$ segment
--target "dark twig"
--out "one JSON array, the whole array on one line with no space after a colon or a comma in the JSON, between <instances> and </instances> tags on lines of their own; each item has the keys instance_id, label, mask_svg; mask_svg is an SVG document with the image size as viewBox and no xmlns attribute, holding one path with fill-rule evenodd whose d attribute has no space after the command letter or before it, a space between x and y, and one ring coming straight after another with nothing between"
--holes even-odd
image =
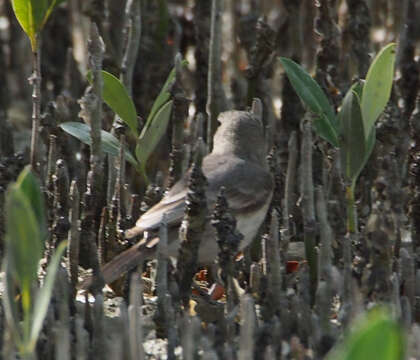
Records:
<instances>
[{"instance_id":1,"label":"dark twig","mask_svg":"<svg viewBox=\"0 0 420 360\"><path fill-rule=\"evenodd\" d=\"M316 242L316 223L315 216L314 193L314 188L312 170L312 132L310 122L304 120L303 127L303 135L301 151L301 164L302 168L301 177L301 185L302 209L304 229L305 252L309 267L310 275L310 284L311 304L314 300L318 281L317 266L317 254L315 250Z\"/></svg>"},{"instance_id":2,"label":"dark twig","mask_svg":"<svg viewBox=\"0 0 420 360\"><path fill-rule=\"evenodd\" d=\"M142 318L141 307L141 297L142 289L140 276L136 273L133 273L131 277L130 288L130 303L128 309L129 331L129 339L130 355L130 359L136 359L143 360L145 356L143 345L143 332L141 318Z\"/></svg>"},{"instance_id":3,"label":"dark twig","mask_svg":"<svg viewBox=\"0 0 420 360\"><path fill-rule=\"evenodd\" d=\"M32 167L34 172L39 173L40 170L39 167L40 156L39 151L39 129L41 117L41 54L40 37L36 36L39 38L35 42L37 45L37 49L33 49L32 55L33 65L33 72L29 80L33 87L32 98L32 129L31 144L30 163Z\"/></svg>"},{"instance_id":4,"label":"dark twig","mask_svg":"<svg viewBox=\"0 0 420 360\"><path fill-rule=\"evenodd\" d=\"M416 268L417 268L420 260L419 254L420 250L420 96L418 96L416 102L416 107L411 116L409 121L410 127L410 132L412 143L409 154L410 158L409 162L410 180L411 191L412 197L410 203L410 208L411 222L413 226L412 234L413 242L413 248L415 255Z\"/></svg>"},{"instance_id":5,"label":"dark twig","mask_svg":"<svg viewBox=\"0 0 420 360\"><path fill-rule=\"evenodd\" d=\"M175 82L172 88L173 105L172 118L172 147L170 156L171 160L170 169L170 180L169 185L170 187L181 178L183 170L183 163L184 153L183 149L184 143L184 122L188 115L188 109L189 101L186 96L181 84L182 69L181 60L181 54L177 54L175 58L175 65L176 73Z\"/></svg>"},{"instance_id":6,"label":"dark twig","mask_svg":"<svg viewBox=\"0 0 420 360\"><path fill-rule=\"evenodd\" d=\"M295 131L293 131L289 139L288 144L288 160L285 184L284 193L283 225L286 231L285 238L283 244L287 246L288 241L292 235L292 224L295 211L296 207L296 180L297 164L298 152L297 135ZM282 249L284 251L288 249Z\"/></svg>"},{"instance_id":7,"label":"dark twig","mask_svg":"<svg viewBox=\"0 0 420 360\"><path fill-rule=\"evenodd\" d=\"M210 32L211 10L212 1L196 1L194 9L194 19L195 39L197 44L202 44L202 46L195 46L195 55L197 66L196 73L195 71L196 92L195 103L197 114L206 114L206 109L208 86L208 72L209 52ZM206 140L206 132L201 135Z\"/></svg>"},{"instance_id":8,"label":"dark twig","mask_svg":"<svg viewBox=\"0 0 420 360\"><path fill-rule=\"evenodd\" d=\"M267 279L266 296L263 300L265 305L264 309L266 313L264 318L269 319L276 315L281 318L281 314L284 310L282 306L284 302L284 298L282 289L283 283L282 264L280 256L279 225L278 217L275 211L272 211L271 218L270 230L269 234L265 235L263 239L264 243L264 258L266 261L266 265L264 270L264 274Z\"/></svg>"},{"instance_id":9,"label":"dark twig","mask_svg":"<svg viewBox=\"0 0 420 360\"><path fill-rule=\"evenodd\" d=\"M401 77L398 82L399 87L404 103L403 113L405 119L408 119L415 107L416 98L420 83L419 77L420 69L419 62L415 61L416 40L417 42L418 40L415 29L418 22L415 6L415 0L405 0L406 7L404 16L405 18L401 38L398 50L398 64L401 70Z\"/></svg>"},{"instance_id":10,"label":"dark twig","mask_svg":"<svg viewBox=\"0 0 420 360\"><path fill-rule=\"evenodd\" d=\"M271 90L268 81L272 74L272 66L274 57L276 34L272 28L267 24L265 19L261 18L257 20L256 29L256 37L255 44L250 51L250 64L246 71L246 77L248 80L248 85L247 104L249 104L257 97L261 99L264 105L263 107L264 115L262 119L264 126L269 132L269 138L268 146L272 146L273 140L275 121L272 104Z\"/></svg>"},{"instance_id":11,"label":"dark twig","mask_svg":"<svg viewBox=\"0 0 420 360\"><path fill-rule=\"evenodd\" d=\"M103 82L101 70L104 51L104 44L99 35L98 30L95 24L92 24L91 28L90 39L88 43L88 49L90 54L89 63L92 73L92 84L93 91L89 100L90 102L89 106L90 114L91 135L92 141L91 150L90 165L92 173L93 182L92 183L92 190L93 200L96 208L95 215L99 212L102 207L99 200L104 197L100 195L103 177L102 172L102 156L101 141L102 119L102 100Z\"/></svg>"},{"instance_id":12,"label":"dark twig","mask_svg":"<svg viewBox=\"0 0 420 360\"><path fill-rule=\"evenodd\" d=\"M192 168L188 186L188 190L186 204L185 216L181 226L179 234L181 242L178 257L178 283L181 299L184 305L187 306L191 291L191 286L192 280L197 268L198 251L207 216L207 202L205 193L207 181L201 169L201 156L199 153Z\"/></svg>"},{"instance_id":13,"label":"dark twig","mask_svg":"<svg viewBox=\"0 0 420 360\"><path fill-rule=\"evenodd\" d=\"M239 342L240 346L238 354L238 360L244 360L248 359L253 358L254 354L255 340L255 335L257 328L255 308L253 298L249 295L244 295L241 301L241 306L242 322L240 332L240 340Z\"/></svg>"},{"instance_id":14,"label":"dark twig","mask_svg":"<svg viewBox=\"0 0 420 360\"><path fill-rule=\"evenodd\" d=\"M341 79L340 79L338 70L340 63L340 52L339 46L340 32L335 21L334 6L330 5L331 0L318 0L318 10L319 14L315 21L315 30L318 35L321 36L320 48L317 53L316 58L316 79L323 89L326 94L333 100L332 102L337 106Z\"/></svg>"},{"instance_id":15,"label":"dark twig","mask_svg":"<svg viewBox=\"0 0 420 360\"><path fill-rule=\"evenodd\" d=\"M209 49L208 76L207 84L208 88L208 95L206 108L208 116L207 137L207 145L210 153L213 147L213 136L217 128L217 117L225 108L225 95L222 86L221 57L221 15L223 0L212 0L211 25L211 29Z\"/></svg>"},{"instance_id":16,"label":"dark twig","mask_svg":"<svg viewBox=\"0 0 420 360\"><path fill-rule=\"evenodd\" d=\"M351 51L356 60L358 71L358 76L363 79L366 75L370 64L370 37L365 35L370 33L371 24L371 20L368 6L365 0L347 0L348 10L348 22L346 32L347 30L351 40Z\"/></svg>"},{"instance_id":17,"label":"dark twig","mask_svg":"<svg viewBox=\"0 0 420 360\"><path fill-rule=\"evenodd\" d=\"M70 229L68 235L68 248L67 252L68 262L68 270L70 281L71 288L70 290L72 295L75 296L76 292L76 286L78 282L78 274L80 239L80 225L79 214L80 200L79 193L76 181L73 180L70 187L70 208L69 215Z\"/></svg>"},{"instance_id":18,"label":"dark twig","mask_svg":"<svg viewBox=\"0 0 420 360\"><path fill-rule=\"evenodd\" d=\"M121 66L122 72L122 81L131 96L132 92L132 84L134 69L140 44L141 30L142 25L141 20L141 12L142 0L128 0L126 4L125 15L127 22L126 26L127 38L127 42Z\"/></svg>"}]
</instances>

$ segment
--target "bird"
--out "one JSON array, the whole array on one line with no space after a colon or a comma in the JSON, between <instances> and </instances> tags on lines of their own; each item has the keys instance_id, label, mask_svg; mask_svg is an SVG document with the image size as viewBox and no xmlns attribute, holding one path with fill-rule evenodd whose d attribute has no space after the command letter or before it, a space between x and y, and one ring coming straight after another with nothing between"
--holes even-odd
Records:
<instances>
[{"instance_id":1,"label":"bird","mask_svg":"<svg viewBox=\"0 0 420 360\"><path fill-rule=\"evenodd\" d=\"M206 197L209 213L203 233L198 252L198 264L204 266L211 266L218 254L218 248L215 229L211 224L211 212L214 207L220 188L224 187L224 194L231 212L236 218L236 228L243 235L239 247L239 252L247 247L255 237L268 212L273 192L273 179L268 167L266 156L266 145L263 125L261 119L261 107L256 106L256 110L250 111L244 111L232 110L220 113L217 120L220 124L214 135L212 152L204 157L202 163L202 171L207 180ZM145 233L149 234L158 230L164 220L168 227L168 255L176 257L180 243L178 233L183 217L188 188L189 170L164 196L162 200L141 215L133 227L125 231L125 238L130 239ZM159 239L155 236L145 236L136 244L119 254L101 269L105 283L109 284L145 260L156 257L156 245ZM82 288L88 287L86 282Z\"/></svg>"}]
</instances>

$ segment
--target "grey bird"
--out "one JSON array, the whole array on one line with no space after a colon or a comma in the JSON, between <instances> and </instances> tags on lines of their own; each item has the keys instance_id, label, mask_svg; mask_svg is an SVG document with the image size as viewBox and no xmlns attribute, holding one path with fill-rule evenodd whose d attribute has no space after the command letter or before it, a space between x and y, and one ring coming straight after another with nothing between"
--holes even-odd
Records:
<instances>
[{"instance_id":1,"label":"grey bird","mask_svg":"<svg viewBox=\"0 0 420 360\"><path fill-rule=\"evenodd\" d=\"M221 113L217 118L220 124L214 136L213 151L204 158L202 164L202 170L207 179L208 184L206 194L209 214L199 247L198 261L199 265L211 265L217 257L218 249L214 228L210 222L210 217L215 205L216 199L221 187L225 188L225 195L230 210L237 220L237 229L243 236L238 250L241 250L248 246L256 235L259 228L265 218L271 200L273 189L273 181L266 162L266 149L261 118L261 107L252 112L240 111L229 111ZM138 219L134 227L125 232L125 236L129 239L147 232L152 232L158 230L164 217L168 225L169 256L176 256L179 246L178 229L183 219L189 172L188 173L169 190L161 201L151 208ZM157 237L145 237L139 242L117 256L102 268L105 283L110 283L145 259L156 257Z\"/></svg>"}]
</instances>

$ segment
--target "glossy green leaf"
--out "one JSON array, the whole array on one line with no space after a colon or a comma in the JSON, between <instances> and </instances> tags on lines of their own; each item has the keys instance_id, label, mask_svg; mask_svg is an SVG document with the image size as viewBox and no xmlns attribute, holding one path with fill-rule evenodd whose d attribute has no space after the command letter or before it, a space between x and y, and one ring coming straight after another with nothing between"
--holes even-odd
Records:
<instances>
[{"instance_id":1,"label":"glossy green leaf","mask_svg":"<svg viewBox=\"0 0 420 360\"><path fill-rule=\"evenodd\" d=\"M142 132L137 142L136 151L136 156L142 168L145 169L145 167L147 160L153 152L161 139L164 135L167 129L170 118L172 107L173 101L169 101L157 112L146 132Z\"/></svg>"},{"instance_id":2,"label":"glossy green leaf","mask_svg":"<svg viewBox=\"0 0 420 360\"><path fill-rule=\"evenodd\" d=\"M49 303L52 295L53 287L60 261L66 247L67 243L64 241L60 243L51 259L50 264L49 264L43 286L39 291L36 297L33 309L33 314L31 330L30 336L29 351L34 349L46 315L48 308Z\"/></svg>"},{"instance_id":3,"label":"glossy green leaf","mask_svg":"<svg viewBox=\"0 0 420 360\"><path fill-rule=\"evenodd\" d=\"M57 4L57 0L12 0L12 4L13 10L18 21L30 40L33 52L37 50L37 35L42 29L49 17L52 11Z\"/></svg>"},{"instance_id":4,"label":"glossy green leaf","mask_svg":"<svg viewBox=\"0 0 420 360\"><path fill-rule=\"evenodd\" d=\"M103 81L103 94L102 94L104 102L119 116L130 129L136 137L139 135L137 127L137 115L134 103L129 95L127 90L120 80L109 72L102 71ZM90 71L87 76L88 81L92 84L92 75Z\"/></svg>"},{"instance_id":5,"label":"glossy green leaf","mask_svg":"<svg viewBox=\"0 0 420 360\"><path fill-rule=\"evenodd\" d=\"M394 75L394 71L396 52L395 48L397 44L391 43L384 47L378 54L372 63L368 71L361 101L361 108L364 125L366 140L369 135L371 130L374 126L375 122L384 109L390 97Z\"/></svg>"},{"instance_id":6,"label":"glossy green leaf","mask_svg":"<svg viewBox=\"0 0 420 360\"><path fill-rule=\"evenodd\" d=\"M405 351L405 340L403 331L400 325L394 320L391 317L389 309L378 308L371 311L368 314L358 325L348 337L334 350L330 354L326 360L361 360L370 359L393 360L403 360Z\"/></svg>"},{"instance_id":7,"label":"glossy green leaf","mask_svg":"<svg viewBox=\"0 0 420 360\"><path fill-rule=\"evenodd\" d=\"M83 123L77 122L66 122L59 125L64 131L80 140L82 142L90 146L91 144L91 131L90 126ZM119 156L120 146L118 139L114 137L111 133L101 130L101 143L102 151L113 156ZM125 149L125 157L127 161L131 163L134 167L138 168L138 163L134 157L129 151L128 149Z\"/></svg>"},{"instance_id":8,"label":"glossy green leaf","mask_svg":"<svg viewBox=\"0 0 420 360\"><path fill-rule=\"evenodd\" d=\"M16 183L18 187L22 190L26 197L29 201L36 218L40 231L41 239L44 244L47 234L47 227L45 205L44 199L43 195L41 191L41 185L38 179L35 174L31 170L28 164L20 174L18 178Z\"/></svg>"},{"instance_id":9,"label":"glossy green leaf","mask_svg":"<svg viewBox=\"0 0 420 360\"><path fill-rule=\"evenodd\" d=\"M6 222L6 236L5 236L10 269L13 277L18 283L20 287L22 295L22 307L28 311L31 301L30 297L32 284L37 277L38 264L42 256L43 250L43 243L36 217L32 208L30 201L20 187L14 184L8 190L6 196Z\"/></svg>"},{"instance_id":10,"label":"glossy green leaf","mask_svg":"<svg viewBox=\"0 0 420 360\"><path fill-rule=\"evenodd\" d=\"M175 79L176 74L176 70L174 67L171 71L160 92L153 104L145 125L142 130L141 136L145 135L144 134L150 126L153 120L157 113L162 107L164 105L169 101L171 95L169 91L171 85ZM187 60L182 60L181 65L184 66L188 64Z\"/></svg>"},{"instance_id":11,"label":"glossy green leaf","mask_svg":"<svg viewBox=\"0 0 420 360\"><path fill-rule=\"evenodd\" d=\"M337 133L334 129L330 124L328 119L326 118L325 114L323 114L319 116L314 118L313 123L314 128L317 134L324 139L334 146L337 147L339 146L339 142L338 140Z\"/></svg>"},{"instance_id":12,"label":"glossy green leaf","mask_svg":"<svg viewBox=\"0 0 420 360\"><path fill-rule=\"evenodd\" d=\"M338 116L340 124L340 133L341 137L340 146L340 151L342 166L345 178L354 181L357 177L362 169L364 162L366 151L366 146L362 116L358 96L354 89L354 85L347 93L343 101L341 110Z\"/></svg>"},{"instance_id":13,"label":"glossy green leaf","mask_svg":"<svg viewBox=\"0 0 420 360\"><path fill-rule=\"evenodd\" d=\"M338 147L339 143L337 134L338 130L338 122L334 111L321 87L317 83L301 66L290 59L282 57L281 56L280 61L284 68L290 82L292 86L302 101L316 116L314 127L318 135L326 140L333 146Z\"/></svg>"}]
</instances>

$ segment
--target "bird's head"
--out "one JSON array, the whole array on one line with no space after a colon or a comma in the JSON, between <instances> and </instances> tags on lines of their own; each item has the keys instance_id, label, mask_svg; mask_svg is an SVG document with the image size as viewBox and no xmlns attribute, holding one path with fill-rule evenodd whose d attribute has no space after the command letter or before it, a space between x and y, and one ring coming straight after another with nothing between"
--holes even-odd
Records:
<instances>
[{"instance_id":1,"label":"bird's head","mask_svg":"<svg viewBox=\"0 0 420 360\"><path fill-rule=\"evenodd\" d=\"M256 162L260 162L265 159L266 153L263 126L259 118L251 112L243 111L227 111L222 113L217 117L220 124L215 134L214 139L213 153L226 153L230 152L239 157Z\"/></svg>"}]
</instances>

